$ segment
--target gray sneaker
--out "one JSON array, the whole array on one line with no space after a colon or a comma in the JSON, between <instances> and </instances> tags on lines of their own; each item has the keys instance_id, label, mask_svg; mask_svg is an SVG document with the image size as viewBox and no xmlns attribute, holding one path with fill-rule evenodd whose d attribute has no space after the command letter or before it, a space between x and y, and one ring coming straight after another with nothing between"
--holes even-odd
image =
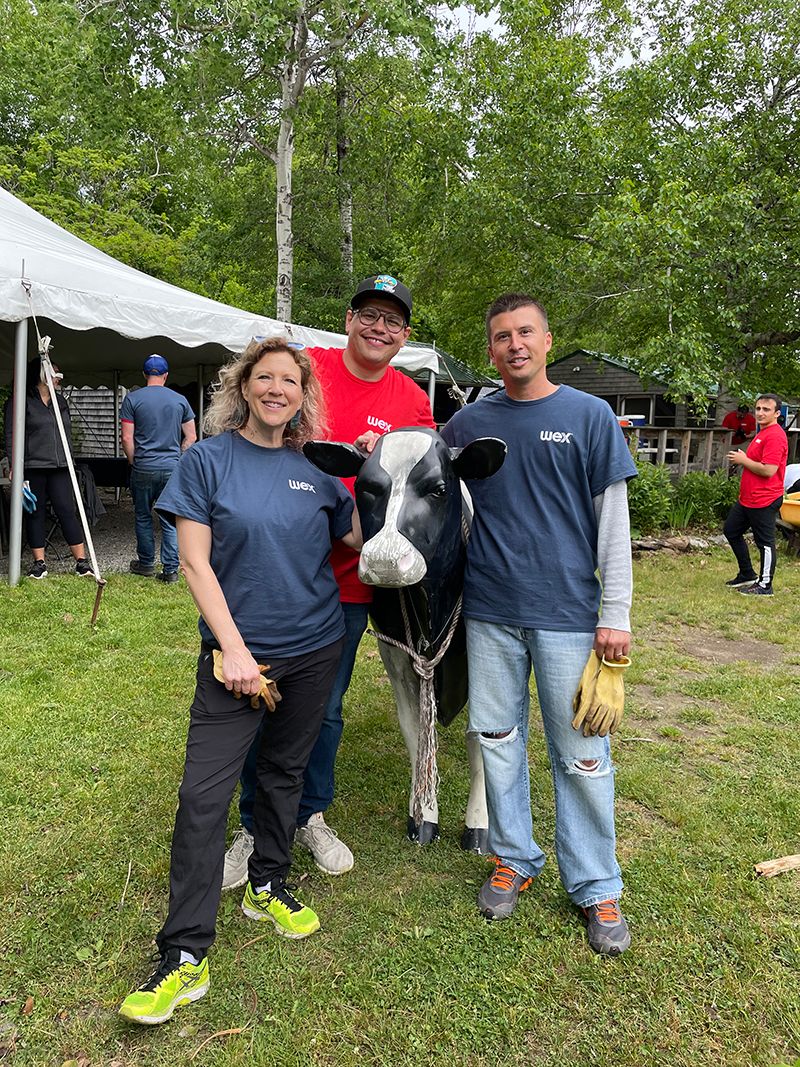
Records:
<instances>
[{"instance_id":1,"label":"gray sneaker","mask_svg":"<svg viewBox=\"0 0 800 1067\"><path fill-rule=\"evenodd\" d=\"M517 905L519 894L531 884L532 878L520 874L497 859L495 869L491 877L482 886L478 896L478 908L485 918L492 920L504 919L510 917Z\"/></svg>"},{"instance_id":2,"label":"gray sneaker","mask_svg":"<svg viewBox=\"0 0 800 1067\"><path fill-rule=\"evenodd\" d=\"M622 914L617 900L609 899L582 909L587 922L587 937L590 947L596 952L603 955L619 955L628 949L631 943L631 938L628 926Z\"/></svg>"},{"instance_id":3,"label":"gray sneaker","mask_svg":"<svg viewBox=\"0 0 800 1067\"><path fill-rule=\"evenodd\" d=\"M309 819L306 825L296 829L295 842L310 851L317 866L327 874L339 875L350 871L354 865L354 857L352 852L338 837L337 832L327 826L322 813L315 813Z\"/></svg>"},{"instance_id":4,"label":"gray sneaker","mask_svg":"<svg viewBox=\"0 0 800 1067\"><path fill-rule=\"evenodd\" d=\"M248 832L243 826L236 832L230 848L225 852L222 891L239 888L248 880L248 862L254 847L253 835Z\"/></svg>"}]
</instances>

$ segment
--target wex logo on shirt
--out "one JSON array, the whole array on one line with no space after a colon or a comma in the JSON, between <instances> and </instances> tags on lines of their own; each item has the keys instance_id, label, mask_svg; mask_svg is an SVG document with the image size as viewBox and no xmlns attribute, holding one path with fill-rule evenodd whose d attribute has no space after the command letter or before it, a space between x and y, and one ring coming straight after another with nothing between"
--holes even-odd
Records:
<instances>
[{"instance_id":1,"label":"wex logo on shirt","mask_svg":"<svg viewBox=\"0 0 800 1067\"><path fill-rule=\"evenodd\" d=\"M289 479L288 484L291 489L309 492L316 493L315 487L311 484L304 481L298 481L294 479Z\"/></svg>"},{"instance_id":2,"label":"wex logo on shirt","mask_svg":"<svg viewBox=\"0 0 800 1067\"><path fill-rule=\"evenodd\" d=\"M540 430L539 436L542 441L557 443L564 443L569 444L573 435L573 432L566 432L546 430Z\"/></svg>"},{"instance_id":3,"label":"wex logo on shirt","mask_svg":"<svg viewBox=\"0 0 800 1067\"><path fill-rule=\"evenodd\" d=\"M390 423L371 415L367 417L367 425L374 427L382 432L387 432L391 431L392 427Z\"/></svg>"}]
</instances>

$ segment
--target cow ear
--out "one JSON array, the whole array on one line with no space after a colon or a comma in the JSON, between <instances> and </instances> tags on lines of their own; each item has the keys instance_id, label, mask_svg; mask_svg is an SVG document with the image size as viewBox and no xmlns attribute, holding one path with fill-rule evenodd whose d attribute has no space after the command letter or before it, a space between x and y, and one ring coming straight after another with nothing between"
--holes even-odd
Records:
<instances>
[{"instance_id":1,"label":"cow ear","mask_svg":"<svg viewBox=\"0 0 800 1067\"><path fill-rule=\"evenodd\" d=\"M356 476L365 460L366 456L350 444L322 441L310 441L303 445L302 451L307 459L323 472L341 478Z\"/></svg>"},{"instance_id":2,"label":"cow ear","mask_svg":"<svg viewBox=\"0 0 800 1067\"><path fill-rule=\"evenodd\" d=\"M456 474L463 479L483 479L489 477L498 471L504 462L507 452L507 447L505 442L499 439L486 437L474 440L461 449L451 449L451 457Z\"/></svg>"}]
</instances>

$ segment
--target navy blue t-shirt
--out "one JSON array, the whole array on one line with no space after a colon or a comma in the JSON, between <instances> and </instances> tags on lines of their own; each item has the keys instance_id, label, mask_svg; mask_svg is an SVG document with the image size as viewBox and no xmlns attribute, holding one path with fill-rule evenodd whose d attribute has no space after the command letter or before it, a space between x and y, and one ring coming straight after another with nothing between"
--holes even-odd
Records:
<instances>
[{"instance_id":1,"label":"navy blue t-shirt","mask_svg":"<svg viewBox=\"0 0 800 1067\"><path fill-rule=\"evenodd\" d=\"M613 412L605 401L564 385L541 400L515 401L502 391L462 408L443 429L442 436L451 446L462 446L479 437L497 437L507 442L508 456L498 473L484 480L466 480L476 509L468 548L463 611L467 617L521 627L573 632L592 632L597 624L601 590L597 574L597 526L592 499L612 484L635 476L636 468Z\"/></svg>"},{"instance_id":2,"label":"navy blue t-shirt","mask_svg":"<svg viewBox=\"0 0 800 1067\"><path fill-rule=\"evenodd\" d=\"M164 386L146 386L127 394L121 406L120 413L121 421L134 423L134 467L138 470L161 470L173 468L181 457L182 424L192 420L194 416L188 401L178 393Z\"/></svg>"},{"instance_id":3,"label":"navy blue t-shirt","mask_svg":"<svg viewBox=\"0 0 800 1067\"><path fill-rule=\"evenodd\" d=\"M314 468L301 453L287 447L272 449L253 444L234 431L201 441L184 453L155 507L170 518L183 517L211 527L211 565L245 645L255 657L280 658L298 656L329 645L344 635L345 630L337 585L329 561L332 540L346 535L352 527L353 500L340 481ZM218 643L201 616L199 627L203 639L216 648Z\"/></svg>"}]
</instances>

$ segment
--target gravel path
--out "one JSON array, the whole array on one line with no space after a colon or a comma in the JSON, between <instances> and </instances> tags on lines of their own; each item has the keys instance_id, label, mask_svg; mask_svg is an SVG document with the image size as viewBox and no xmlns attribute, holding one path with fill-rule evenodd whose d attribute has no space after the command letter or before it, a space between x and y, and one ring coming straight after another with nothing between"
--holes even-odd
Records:
<instances>
[{"instance_id":1,"label":"gravel path","mask_svg":"<svg viewBox=\"0 0 800 1067\"><path fill-rule=\"evenodd\" d=\"M99 488L98 493L107 511L90 530L101 574L128 572L129 563L136 555L133 506L129 493L124 489L117 504L114 489ZM71 573L73 569L72 557L58 529L54 535L53 546L47 549L46 556L48 572L52 574ZM22 575L26 574L31 558L23 532ZM0 559L0 574L8 574L8 557L6 552ZM156 558L158 561L158 525L156 521Z\"/></svg>"}]
</instances>

